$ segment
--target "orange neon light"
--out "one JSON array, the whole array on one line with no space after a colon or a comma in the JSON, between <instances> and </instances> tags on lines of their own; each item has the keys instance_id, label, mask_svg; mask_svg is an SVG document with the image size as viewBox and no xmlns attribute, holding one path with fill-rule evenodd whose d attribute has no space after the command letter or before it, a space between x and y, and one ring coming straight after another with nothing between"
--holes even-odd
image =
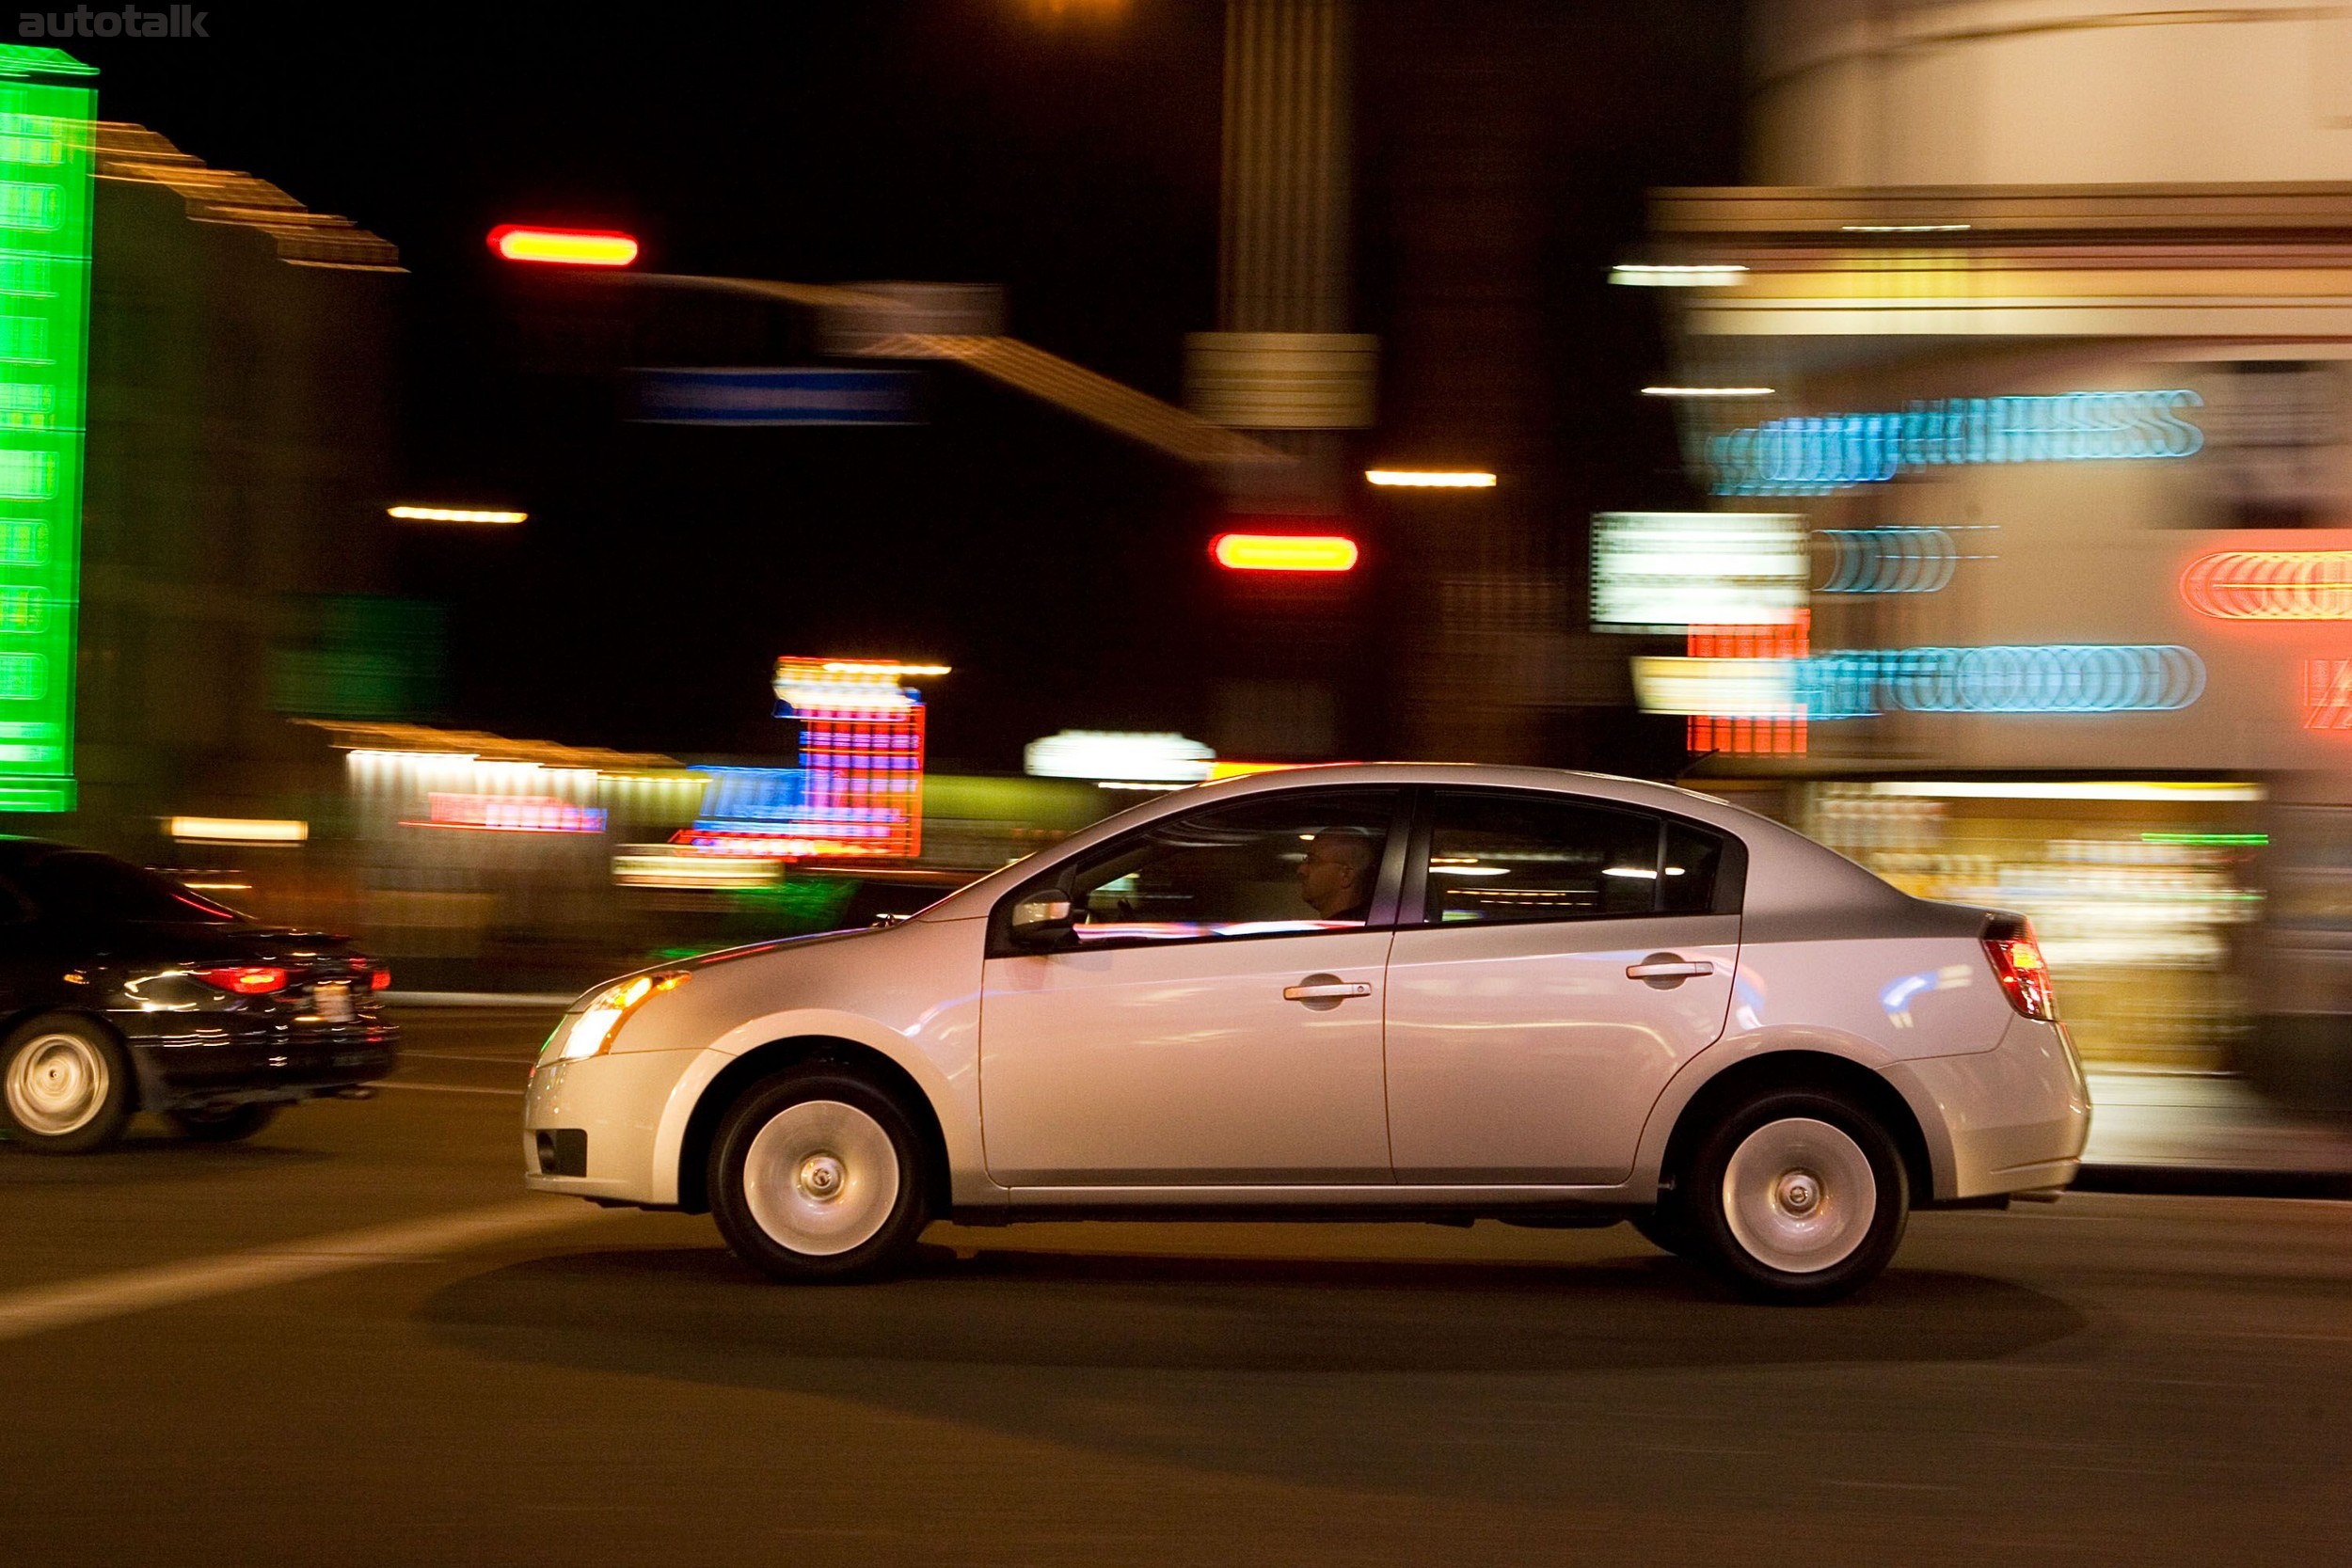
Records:
<instances>
[{"instance_id":1,"label":"orange neon light","mask_svg":"<svg viewBox=\"0 0 2352 1568\"><path fill-rule=\"evenodd\" d=\"M1807 722L1801 709L1789 717L1689 716L1686 746L1694 752L1803 754L1808 750ZM1688 628L1687 646L1692 657L1719 658L1802 659L1809 654L1810 610L1799 610L1788 622L1760 625L1692 626Z\"/></svg>"},{"instance_id":2,"label":"orange neon light","mask_svg":"<svg viewBox=\"0 0 2352 1568\"><path fill-rule=\"evenodd\" d=\"M2182 575L2181 589L2185 603L2198 612L2216 619L2237 621L2352 621L2352 550L2230 550L2207 554L2193 560Z\"/></svg>"},{"instance_id":3,"label":"orange neon light","mask_svg":"<svg viewBox=\"0 0 2352 1568\"><path fill-rule=\"evenodd\" d=\"M489 233L488 244L503 260L570 265L618 267L631 264L639 255L639 244L633 236L616 231L531 228L514 225L500 225Z\"/></svg>"},{"instance_id":4,"label":"orange neon light","mask_svg":"<svg viewBox=\"0 0 2352 1568\"><path fill-rule=\"evenodd\" d=\"M2329 657L2306 660L2304 729L2340 733L2352 729L2352 658Z\"/></svg>"},{"instance_id":5,"label":"orange neon light","mask_svg":"<svg viewBox=\"0 0 2352 1568\"><path fill-rule=\"evenodd\" d=\"M1360 559L1357 542L1345 536L1238 533L1221 533L1212 541L1211 553L1217 564L1229 570L1324 573L1339 573L1352 570Z\"/></svg>"}]
</instances>

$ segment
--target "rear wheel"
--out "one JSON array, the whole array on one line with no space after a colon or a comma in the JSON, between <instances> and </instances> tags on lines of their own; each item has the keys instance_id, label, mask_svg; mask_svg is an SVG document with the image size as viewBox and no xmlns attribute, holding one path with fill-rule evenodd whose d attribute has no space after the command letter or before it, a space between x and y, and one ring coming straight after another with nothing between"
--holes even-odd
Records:
<instances>
[{"instance_id":1,"label":"rear wheel","mask_svg":"<svg viewBox=\"0 0 2352 1568\"><path fill-rule=\"evenodd\" d=\"M784 1281L845 1280L882 1273L908 1255L928 1219L929 1169L924 1145L910 1116L890 1095L849 1070L829 1067L794 1069L756 1085L728 1109L713 1144L708 1185L714 1216L728 1245L745 1261Z\"/></svg>"},{"instance_id":2,"label":"rear wheel","mask_svg":"<svg viewBox=\"0 0 2352 1568\"><path fill-rule=\"evenodd\" d=\"M276 1102L250 1102L231 1105L184 1109L168 1113L168 1118L187 1136L198 1141L222 1143L238 1141L253 1136L273 1121L282 1107Z\"/></svg>"},{"instance_id":3,"label":"rear wheel","mask_svg":"<svg viewBox=\"0 0 2352 1568\"><path fill-rule=\"evenodd\" d=\"M1900 1153L1890 1134L1867 1109L1831 1089L1783 1089L1763 1094L1725 1117L1703 1140L1691 1164L1684 1191L1692 1256L1734 1288L1759 1300L1813 1304L1838 1298L1867 1284L1884 1269L1899 1244L1908 1217L1908 1178Z\"/></svg>"},{"instance_id":4,"label":"rear wheel","mask_svg":"<svg viewBox=\"0 0 2352 1568\"><path fill-rule=\"evenodd\" d=\"M0 1048L0 1117L9 1140L34 1151L62 1154L90 1152L118 1141L134 1110L135 1089L128 1053L107 1030L91 1021L67 1016L34 1019L12 1033Z\"/></svg>"}]
</instances>

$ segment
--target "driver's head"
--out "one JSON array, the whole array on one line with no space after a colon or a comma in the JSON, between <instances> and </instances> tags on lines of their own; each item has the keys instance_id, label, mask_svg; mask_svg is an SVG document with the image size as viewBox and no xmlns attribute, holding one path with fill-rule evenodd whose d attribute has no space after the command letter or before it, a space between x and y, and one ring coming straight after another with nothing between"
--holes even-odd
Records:
<instances>
[{"instance_id":1,"label":"driver's head","mask_svg":"<svg viewBox=\"0 0 2352 1568\"><path fill-rule=\"evenodd\" d=\"M1371 902L1376 852L1371 837L1359 830L1327 830L1312 838L1306 857L1297 869L1303 898L1318 914L1328 919L1359 917Z\"/></svg>"}]
</instances>

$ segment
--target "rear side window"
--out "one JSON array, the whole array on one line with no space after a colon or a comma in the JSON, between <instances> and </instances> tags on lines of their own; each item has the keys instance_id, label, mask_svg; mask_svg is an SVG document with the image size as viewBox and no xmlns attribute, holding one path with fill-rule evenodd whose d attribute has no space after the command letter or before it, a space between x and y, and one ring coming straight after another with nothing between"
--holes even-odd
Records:
<instances>
[{"instance_id":1,"label":"rear side window","mask_svg":"<svg viewBox=\"0 0 2352 1568\"><path fill-rule=\"evenodd\" d=\"M18 876L36 904L51 918L84 923L183 923L230 924L242 919L236 912L188 891L156 874L92 851L55 853L29 863Z\"/></svg>"},{"instance_id":2,"label":"rear side window","mask_svg":"<svg viewBox=\"0 0 2352 1568\"><path fill-rule=\"evenodd\" d=\"M1433 925L1569 920L1673 913L1703 913L1713 910L1725 848L1720 836L1677 820L1571 799L1468 791L1440 791L1434 794L1422 919Z\"/></svg>"}]
</instances>

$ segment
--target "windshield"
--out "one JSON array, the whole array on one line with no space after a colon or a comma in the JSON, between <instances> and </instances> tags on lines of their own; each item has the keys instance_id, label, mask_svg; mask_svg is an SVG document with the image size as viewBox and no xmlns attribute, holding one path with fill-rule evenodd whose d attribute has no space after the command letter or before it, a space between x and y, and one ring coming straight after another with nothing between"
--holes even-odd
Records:
<instances>
[{"instance_id":1,"label":"windshield","mask_svg":"<svg viewBox=\"0 0 2352 1568\"><path fill-rule=\"evenodd\" d=\"M24 868L18 879L42 912L54 918L88 922L232 924L245 918L236 911L194 894L159 875L91 850L49 855Z\"/></svg>"}]
</instances>

